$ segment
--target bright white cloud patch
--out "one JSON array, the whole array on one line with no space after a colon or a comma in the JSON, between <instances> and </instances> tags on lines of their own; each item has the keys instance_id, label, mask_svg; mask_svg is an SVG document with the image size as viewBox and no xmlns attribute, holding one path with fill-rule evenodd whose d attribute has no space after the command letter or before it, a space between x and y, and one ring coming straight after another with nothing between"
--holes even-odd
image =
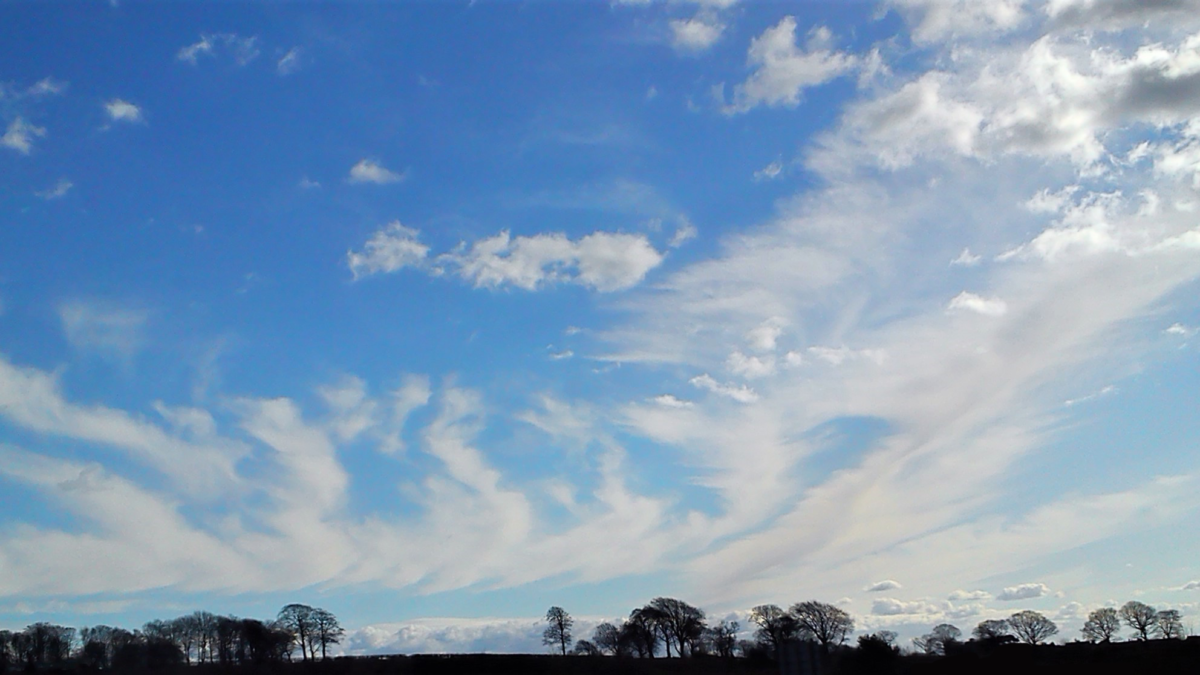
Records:
<instances>
[{"instance_id":1,"label":"bright white cloud patch","mask_svg":"<svg viewBox=\"0 0 1200 675\"><path fill-rule=\"evenodd\" d=\"M47 135L45 128L35 126L27 122L22 117L16 117L8 126L5 133L0 139L0 145L27 155L31 152L34 139Z\"/></svg>"},{"instance_id":2,"label":"bright white cloud patch","mask_svg":"<svg viewBox=\"0 0 1200 675\"><path fill-rule=\"evenodd\" d=\"M862 590L868 592L880 592L902 588L902 586L899 582L889 579L870 584Z\"/></svg>"},{"instance_id":3,"label":"bright white cloud patch","mask_svg":"<svg viewBox=\"0 0 1200 675\"><path fill-rule=\"evenodd\" d=\"M748 52L747 61L754 71L747 80L735 88L733 101L726 111L732 113L745 112L759 105L795 107L799 104L803 90L826 82L846 73L856 65L856 59L853 55L832 51L824 43L828 42L828 29L820 28L814 30L815 41L811 49L802 49L796 45L796 19L788 16L752 41Z\"/></svg>"},{"instance_id":4,"label":"bright white cloud patch","mask_svg":"<svg viewBox=\"0 0 1200 675\"><path fill-rule=\"evenodd\" d=\"M752 403L758 400L758 395L754 390L744 385L722 384L706 373L692 378L689 382L696 387L745 404Z\"/></svg>"},{"instance_id":5,"label":"bright white cloud patch","mask_svg":"<svg viewBox=\"0 0 1200 675\"><path fill-rule=\"evenodd\" d=\"M350 251L347 261L356 278L377 273L395 272L406 267L418 267L434 274L452 272L476 286L495 288L510 286L531 290L558 283L575 283L602 292L611 292L629 288L640 282L647 273L662 262L663 257L643 235L596 232L573 241L560 233L513 237L507 232L466 244L428 261L429 247L419 242L419 232L394 222L370 237L362 252Z\"/></svg>"},{"instance_id":6,"label":"bright white cloud patch","mask_svg":"<svg viewBox=\"0 0 1200 675\"><path fill-rule=\"evenodd\" d=\"M394 221L372 235L361 252L350 251L347 255L347 262L355 279L378 273L389 273L396 272L406 267L419 267L425 263L430 248L418 241L419 234L417 230L403 226L399 221Z\"/></svg>"},{"instance_id":7,"label":"bright white cloud patch","mask_svg":"<svg viewBox=\"0 0 1200 675\"><path fill-rule=\"evenodd\" d=\"M955 590L949 594L947 599L954 602L965 601L986 601L991 600L993 596L988 592L981 590L968 591L962 590Z\"/></svg>"},{"instance_id":8,"label":"bright white cloud patch","mask_svg":"<svg viewBox=\"0 0 1200 675\"><path fill-rule=\"evenodd\" d=\"M649 271L661 263L663 257L642 235L596 232L573 242L561 233L513 237L507 232L501 232L493 237L477 241L454 252L440 256L439 261L455 269L460 276L479 287L497 287L510 285L527 290L534 290L544 285L560 282L573 282L604 292L626 289L639 283Z\"/></svg>"},{"instance_id":9,"label":"bright white cloud patch","mask_svg":"<svg viewBox=\"0 0 1200 675\"><path fill-rule=\"evenodd\" d=\"M966 311L992 317L997 317L1005 315L1008 309L1007 304L1003 300L996 298L986 298L969 292L963 291L949 302L947 309L951 311Z\"/></svg>"},{"instance_id":10,"label":"bright white cloud patch","mask_svg":"<svg viewBox=\"0 0 1200 675\"><path fill-rule=\"evenodd\" d=\"M143 121L143 115L139 106L119 98L110 100L104 104L105 110L110 120L114 122L137 123Z\"/></svg>"},{"instance_id":11,"label":"bright white cloud patch","mask_svg":"<svg viewBox=\"0 0 1200 675\"><path fill-rule=\"evenodd\" d=\"M937 605L923 601L904 601L892 598L881 598L872 601L871 610L872 615L885 616L918 615L940 614L942 608Z\"/></svg>"},{"instance_id":12,"label":"bright white cloud patch","mask_svg":"<svg viewBox=\"0 0 1200 675\"><path fill-rule=\"evenodd\" d=\"M996 597L997 600L1007 602L1037 598L1045 596L1049 594L1050 590L1045 584L1039 583L1028 583L1004 588Z\"/></svg>"},{"instance_id":13,"label":"bright white cloud patch","mask_svg":"<svg viewBox=\"0 0 1200 675\"><path fill-rule=\"evenodd\" d=\"M368 159L362 159L352 167L347 180L351 183L362 183L385 184L400 182L407 176L402 173L396 173L386 168L376 161Z\"/></svg>"},{"instance_id":14,"label":"bright white cloud patch","mask_svg":"<svg viewBox=\"0 0 1200 675\"><path fill-rule=\"evenodd\" d=\"M672 34L672 44L677 50L687 52L697 52L707 50L719 40L725 26L713 17L698 15L689 19L679 19L671 20L669 24Z\"/></svg>"},{"instance_id":15,"label":"bright white cloud patch","mask_svg":"<svg viewBox=\"0 0 1200 675\"><path fill-rule=\"evenodd\" d=\"M675 396L670 394L662 394L651 399L651 401L663 407L680 409L681 408L690 408L694 406L692 402L679 399Z\"/></svg>"},{"instance_id":16,"label":"bright white cloud patch","mask_svg":"<svg viewBox=\"0 0 1200 675\"><path fill-rule=\"evenodd\" d=\"M991 32L1003 32L1016 28L1025 17L1026 0L888 0L892 4L910 16L914 26L912 37L917 42L928 43L956 36L971 36Z\"/></svg>"}]
</instances>

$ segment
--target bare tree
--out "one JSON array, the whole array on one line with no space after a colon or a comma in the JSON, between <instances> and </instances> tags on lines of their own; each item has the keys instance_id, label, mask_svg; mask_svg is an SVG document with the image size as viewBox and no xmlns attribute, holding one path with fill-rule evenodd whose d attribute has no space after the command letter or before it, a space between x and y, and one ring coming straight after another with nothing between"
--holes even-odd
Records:
<instances>
[{"instance_id":1,"label":"bare tree","mask_svg":"<svg viewBox=\"0 0 1200 675\"><path fill-rule=\"evenodd\" d=\"M750 613L750 620L759 627L755 632L755 637L758 644L769 649L774 654L778 654L782 644L788 640L795 638L798 630L796 619L789 613L774 604L755 606Z\"/></svg>"},{"instance_id":2,"label":"bare tree","mask_svg":"<svg viewBox=\"0 0 1200 675\"><path fill-rule=\"evenodd\" d=\"M1040 613L1032 610L1026 610L1012 614L1007 621L1018 639L1029 644L1040 644L1052 636L1058 633L1057 625L1052 621Z\"/></svg>"},{"instance_id":3,"label":"bare tree","mask_svg":"<svg viewBox=\"0 0 1200 675\"><path fill-rule=\"evenodd\" d=\"M285 606L281 609L277 617L277 624L292 635L302 654L302 660L309 661L310 653L315 653L313 648L314 640L314 623L313 616L314 608L303 604L293 603Z\"/></svg>"},{"instance_id":4,"label":"bare tree","mask_svg":"<svg viewBox=\"0 0 1200 675\"><path fill-rule=\"evenodd\" d=\"M1011 637L1011 628L1007 620L1001 619L990 619L982 621L973 629L972 633L975 638L979 640L994 640L1005 637Z\"/></svg>"},{"instance_id":5,"label":"bare tree","mask_svg":"<svg viewBox=\"0 0 1200 675\"><path fill-rule=\"evenodd\" d=\"M1120 612L1121 617L1125 624L1135 631L1138 640L1148 640L1157 623L1158 616L1155 608L1139 601L1130 601L1121 607Z\"/></svg>"},{"instance_id":6,"label":"bare tree","mask_svg":"<svg viewBox=\"0 0 1200 675\"><path fill-rule=\"evenodd\" d=\"M789 611L796 622L800 634L808 636L816 640L826 649L835 644L841 644L854 628L854 621L847 612L833 605L816 601L807 601L792 605Z\"/></svg>"},{"instance_id":7,"label":"bare tree","mask_svg":"<svg viewBox=\"0 0 1200 675\"><path fill-rule=\"evenodd\" d=\"M931 654L945 654L946 645L958 642L961 637L961 630L950 624L939 624L928 634L913 639L914 645L926 653Z\"/></svg>"},{"instance_id":8,"label":"bare tree","mask_svg":"<svg viewBox=\"0 0 1200 675\"><path fill-rule=\"evenodd\" d=\"M1185 632L1183 626L1180 611L1173 609L1163 610L1157 612L1155 629L1158 636L1163 639L1181 639L1185 637Z\"/></svg>"},{"instance_id":9,"label":"bare tree","mask_svg":"<svg viewBox=\"0 0 1200 675\"><path fill-rule=\"evenodd\" d=\"M571 640L571 630L574 622L572 617L561 607L551 606L544 617L548 625L543 632L543 644L552 646L558 645L564 657L567 653L567 646Z\"/></svg>"},{"instance_id":10,"label":"bare tree","mask_svg":"<svg viewBox=\"0 0 1200 675\"><path fill-rule=\"evenodd\" d=\"M310 645L314 648L319 645L322 660L327 657L327 649L330 645L339 644L346 631L340 625L335 615L328 611L320 608L314 608L310 616L311 624L311 630Z\"/></svg>"},{"instance_id":11,"label":"bare tree","mask_svg":"<svg viewBox=\"0 0 1200 675\"><path fill-rule=\"evenodd\" d=\"M723 620L716 625L705 629L704 634L705 643L712 654L727 658L732 657L737 640L737 634L740 628L739 622L735 621L730 622Z\"/></svg>"},{"instance_id":12,"label":"bare tree","mask_svg":"<svg viewBox=\"0 0 1200 675\"><path fill-rule=\"evenodd\" d=\"M659 637L657 613L653 608L647 607L633 609L628 620L621 626L620 635L622 644L630 645L635 652L642 658L653 658L659 643Z\"/></svg>"},{"instance_id":13,"label":"bare tree","mask_svg":"<svg viewBox=\"0 0 1200 675\"><path fill-rule=\"evenodd\" d=\"M1116 609L1109 607L1105 607L1090 612L1081 630L1083 637L1090 642L1110 642L1120 631L1121 622Z\"/></svg>"},{"instance_id":14,"label":"bare tree","mask_svg":"<svg viewBox=\"0 0 1200 675\"><path fill-rule=\"evenodd\" d=\"M672 598L659 597L653 599L647 607L653 611L648 614L656 619L669 656L672 642L676 645L679 656L686 656L690 648L695 645L703 634L705 614L702 610L680 600Z\"/></svg>"},{"instance_id":15,"label":"bare tree","mask_svg":"<svg viewBox=\"0 0 1200 675\"><path fill-rule=\"evenodd\" d=\"M602 622L595 627L591 641L601 653L616 655L620 652L620 630L613 624L609 622Z\"/></svg>"}]
</instances>

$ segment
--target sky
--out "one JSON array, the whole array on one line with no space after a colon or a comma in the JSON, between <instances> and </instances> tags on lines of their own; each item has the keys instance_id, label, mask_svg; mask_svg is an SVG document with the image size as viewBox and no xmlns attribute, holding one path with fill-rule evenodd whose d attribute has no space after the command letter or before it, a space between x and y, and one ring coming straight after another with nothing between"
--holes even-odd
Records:
<instances>
[{"instance_id":1,"label":"sky","mask_svg":"<svg viewBox=\"0 0 1200 675\"><path fill-rule=\"evenodd\" d=\"M539 618L554 604L578 617L578 636L659 596L680 597L718 618L742 618L751 606L818 599L846 608L862 631L890 629L911 637L945 621L963 628L1029 608L1043 612L1072 640L1088 611L1137 599L1200 621L1200 8L1197 0L926 0L747 2L734 0L351 3L144 3L119 1L0 4L0 629L41 621L132 626L197 610L267 618L292 601L330 609L348 629L346 652L541 651Z\"/></svg>"}]
</instances>

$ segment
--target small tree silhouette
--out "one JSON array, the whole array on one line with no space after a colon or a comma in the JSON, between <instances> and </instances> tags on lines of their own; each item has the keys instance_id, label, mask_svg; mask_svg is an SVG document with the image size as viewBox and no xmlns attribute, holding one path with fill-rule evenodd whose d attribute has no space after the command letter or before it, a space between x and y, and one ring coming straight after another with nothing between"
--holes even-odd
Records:
<instances>
[{"instance_id":1,"label":"small tree silhouette","mask_svg":"<svg viewBox=\"0 0 1200 675\"><path fill-rule=\"evenodd\" d=\"M567 655L567 646L571 641L571 631L573 624L573 619L562 607L552 606L545 615L545 619L548 624L547 628L543 631L543 644L550 646L557 645L563 656Z\"/></svg>"}]
</instances>

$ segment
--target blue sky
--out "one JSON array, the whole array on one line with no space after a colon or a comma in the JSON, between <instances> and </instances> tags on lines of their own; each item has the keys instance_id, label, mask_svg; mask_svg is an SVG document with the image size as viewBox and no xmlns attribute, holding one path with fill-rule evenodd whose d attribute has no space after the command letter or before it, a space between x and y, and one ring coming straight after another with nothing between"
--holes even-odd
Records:
<instances>
[{"instance_id":1,"label":"blue sky","mask_svg":"<svg viewBox=\"0 0 1200 675\"><path fill-rule=\"evenodd\" d=\"M1028 607L1048 613L1071 638L1089 609L1134 598L1200 617L1197 561L1200 208L1200 7L1195 2L894 0L877 2L646 1L565 3L257 4L24 3L0 5L0 627L18 628L38 620L133 625L198 609L265 617L293 600L327 607L352 628L348 650L538 649L536 618L555 603L587 621L619 617L658 594L683 597L718 617L815 598L843 605L863 628L917 633L945 620L966 627Z\"/></svg>"}]
</instances>

